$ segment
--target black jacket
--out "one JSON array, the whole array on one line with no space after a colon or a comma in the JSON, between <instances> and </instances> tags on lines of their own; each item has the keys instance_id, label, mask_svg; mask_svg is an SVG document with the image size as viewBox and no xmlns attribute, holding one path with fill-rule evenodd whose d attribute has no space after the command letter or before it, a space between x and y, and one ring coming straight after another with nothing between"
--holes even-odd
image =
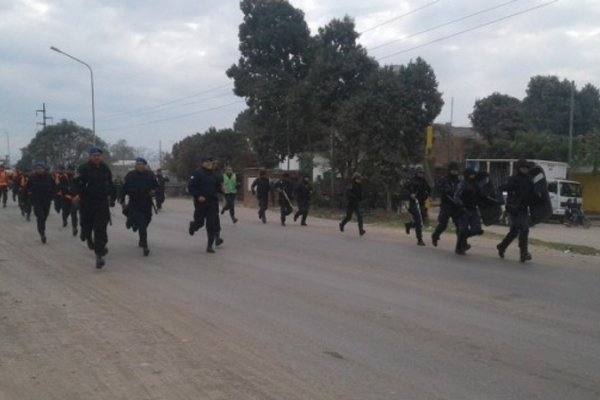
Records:
<instances>
[{"instance_id":1,"label":"black jacket","mask_svg":"<svg viewBox=\"0 0 600 400\"><path fill-rule=\"evenodd\" d=\"M298 203L306 204L310 202L311 196L313 189L311 184L302 182L296 186L295 193L296 198Z\"/></svg>"},{"instance_id":2,"label":"black jacket","mask_svg":"<svg viewBox=\"0 0 600 400\"><path fill-rule=\"evenodd\" d=\"M281 179L274 185L274 189L278 191L279 195L279 204L286 204L289 202L284 195L284 192L290 202L293 200L294 191L294 187L292 182L288 180Z\"/></svg>"},{"instance_id":3,"label":"black jacket","mask_svg":"<svg viewBox=\"0 0 600 400\"><path fill-rule=\"evenodd\" d=\"M449 174L440 179L437 186L441 199L441 207L451 207L455 206L454 200L454 196L458 187L460 180L458 176Z\"/></svg>"},{"instance_id":4,"label":"black jacket","mask_svg":"<svg viewBox=\"0 0 600 400\"><path fill-rule=\"evenodd\" d=\"M188 191L193 196L195 201L201 196L207 199L207 201L218 202L218 195L221 191L221 186L219 176L210 170L200 168L195 170L188 184Z\"/></svg>"},{"instance_id":5,"label":"black jacket","mask_svg":"<svg viewBox=\"0 0 600 400\"><path fill-rule=\"evenodd\" d=\"M362 185L356 182L353 182L351 186L349 186L346 190L346 197L349 205L351 205L355 206L359 205L362 200Z\"/></svg>"},{"instance_id":6,"label":"black jacket","mask_svg":"<svg viewBox=\"0 0 600 400\"><path fill-rule=\"evenodd\" d=\"M404 186L410 195L415 195L422 208L425 204L425 202L429 197L431 192L431 188L427 181L423 178L420 178L415 176L408 181ZM411 197L410 202L415 202Z\"/></svg>"},{"instance_id":7,"label":"black jacket","mask_svg":"<svg viewBox=\"0 0 600 400\"><path fill-rule=\"evenodd\" d=\"M151 192L156 190L158 187L158 183L153 173L149 171L139 172L134 170L129 172L125 177L124 182L121 188L119 195L120 202L124 202L127 195L129 198L129 207L148 212L152 212L152 199Z\"/></svg>"},{"instance_id":8,"label":"black jacket","mask_svg":"<svg viewBox=\"0 0 600 400\"><path fill-rule=\"evenodd\" d=\"M470 181L466 179L459 183L457 190L454 196L454 201L457 207L466 209L470 211L476 211L480 198L476 183L475 181Z\"/></svg>"},{"instance_id":9,"label":"black jacket","mask_svg":"<svg viewBox=\"0 0 600 400\"><path fill-rule=\"evenodd\" d=\"M46 173L40 175L33 173L29 179L27 184L26 191L30 197L32 204L50 204L56 193L56 185L54 180L50 174Z\"/></svg>"},{"instance_id":10,"label":"black jacket","mask_svg":"<svg viewBox=\"0 0 600 400\"><path fill-rule=\"evenodd\" d=\"M111 170L103 161L97 166L89 162L81 165L78 169L78 175L75 179L75 183L73 187L74 194L79 195L81 199L81 203L84 208L88 205L114 205L116 198L116 190L113 183Z\"/></svg>"},{"instance_id":11,"label":"black jacket","mask_svg":"<svg viewBox=\"0 0 600 400\"><path fill-rule=\"evenodd\" d=\"M255 179L251 186L251 190L253 194L255 194L260 198L264 198L268 197L268 195L271 189L270 183L268 178L266 177L260 177L256 179Z\"/></svg>"},{"instance_id":12,"label":"black jacket","mask_svg":"<svg viewBox=\"0 0 600 400\"><path fill-rule=\"evenodd\" d=\"M507 192L506 209L509 213L516 213L520 211L527 211L529 206L532 205L535 197L533 183L530 176L518 173L509 178L507 182L499 187L499 191Z\"/></svg>"}]
</instances>

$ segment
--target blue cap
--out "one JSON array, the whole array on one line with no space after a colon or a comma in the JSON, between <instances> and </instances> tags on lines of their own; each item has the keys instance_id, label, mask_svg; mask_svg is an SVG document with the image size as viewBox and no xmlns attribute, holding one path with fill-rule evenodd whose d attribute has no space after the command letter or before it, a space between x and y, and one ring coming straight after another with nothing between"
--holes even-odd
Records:
<instances>
[{"instance_id":1,"label":"blue cap","mask_svg":"<svg viewBox=\"0 0 600 400\"><path fill-rule=\"evenodd\" d=\"M35 164L34 162L33 168L36 169L46 169L45 165L41 162L36 162Z\"/></svg>"},{"instance_id":2,"label":"blue cap","mask_svg":"<svg viewBox=\"0 0 600 400\"><path fill-rule=\"evenodd\" d=\"M147 161L143 158L142 157L138 157L137 159L136 157L135 163L138 164L142 164L147 165Z\"/></svg>"},{"instance_id":3,"label":"blue cap","mask_svg":"<svg viewBox=\"0 0 600 400\"><path fill-rule=\"evenodd\" d=\"M90 155L95 154L102 154L103 152L99 147L95 146L91 146L88 151L88 152Z\"/></svg>"}]
</instances>

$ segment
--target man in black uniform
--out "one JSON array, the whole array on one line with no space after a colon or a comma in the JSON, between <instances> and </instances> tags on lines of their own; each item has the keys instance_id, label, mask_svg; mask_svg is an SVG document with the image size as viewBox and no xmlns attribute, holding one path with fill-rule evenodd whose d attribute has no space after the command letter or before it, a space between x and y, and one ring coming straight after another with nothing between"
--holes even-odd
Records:
<instances>
[{"instance_id":1,"label":"man in black uniform","mask_svg":"<svg viewBox=\"0 0 600 400\"><path fill-rule=\"evenodd\" d=\"M59 194L60 188L60 181L65 178L66 174L64 165L59 165L52 175L53 179L54 179L57 190L54 197L54 208L56 212L60 214L62 210L62 197L60 193Z\"/></svg>"},{"instance_id":2,"label":"man in black uniform","mask_svg":"<svg viewBox=\"0 0 600 400\"><path fill-rule=\"evenodd\" d=\"M281 179L276 183L274 188L279 194L280 215L281 225L285 227L286 217L293 212L293 208L291 203L293 198L294 187L290 179L289 173L284 173Z\"/></svg>"},{"instance_id":3,"label":"man in black uniform","mask_svg":"<svg viewBox=\"0 0 600 400\"><path fill-rule=\"evenodd\" d=\"M298 209L294 216L294 222L301 216L301 226L307 226L306 221L308 214L310 206L310 202L313 189L308 175L304 175L302 180L296 187L295 192Z\"/></svg>"},{"instance_id":4,"label":"man in black uniform","mask_svg":"<svg viewBox=\"0 0 600 400\"><path fill-rule=\"evenodd\" d=\"M269 194L271 190L271 185L269 180L267 177L266 171L261 170L259 174L259 178L255 179L252 184L251 187L252 194L257 196L257 198L259 205L258 217L261 219L263 223L267 223L266 216L266 210L268 209L269 199Z\"/></svg>"},{"instance_id":5,"label":"man in black uniform","mask_svg":"<svg viewBox=\"0 0 600 400\"><path fill-rule=\"evenodd\" d=\"M422 166L417 166L415 169L415 175L405 184L405 188L409 194L409 206L408 210L412 217L412 222L405 223L405 229L407 234L410 234L411 227L415 229L417 240L417 244L420 246L425 246L422 235L423 222L427 215L426 202L430 195L431 189L424 177L424 170Z\"/></svg>"},{"instance_id":6,"label":"man in black uniform","mask_svg":"<svg viewBox=\"0 0 600 400\"><path fill-rule=\"evenodd\" d=\"M80 237L82 241L86 241L89 248L95 252L96 258L96 268L101 269L105 264L104 256L109 252L106 246L108 241L107 228L108 224L111 219L109 206L114 208L116 197L116 191L113 184L112 173L109 167L102 160L102 150L94 145L89 151L89 161L78 168L78 175L75 179L74 192L75 196L74 200L80 207L80 222L81 230Z\"/></svg>"},{"instance_id":7,"label":"man in black uniform","mask_svg":"<svg viewBox=\"0 0 600 400\"><path fill-rule=\"evenodd\" d=\"M162 169L156 169L156 178L158 186L156 190L156 208L160 211L165 200L165 185L169 182L169 178L162 174Z\"/></svg>"},{"instance_id":8,"label":"man in black uniform","mask_svg":"<svg viewBox=\"0 0 600 400\"><path fill-rule=\"evenodd\" d=\"M188 184L188 191L192 195L195 209L194 216L194 220L190 222L189 231L191 236L204 225L206 227L207 237L207 253L214 253L214 244L220 245L224 242L220 236L219 211L218 194L220 190L220 181L217 175L213 173L213 161L212 157L205 157L201 159L200 168L195 170Z\"/></svg>"},{"instance_id":9,"label":"man in black uniform","mask_svg":"<svg viewBox=\"0 0 600 400\"><path fill-rule=\"evenodd\" d=\"M529 175L529 163L522 159L517 161L515 167L517 172L504 184L499 187L499 192L507 192L506 209L510 216L511 223L509 232L497 247L499 256L503 259L506 249L518 235L519 240L520 260L523 263L532 259L531 255L528 251L529 219L529 210L534 198L534 188L532 180Z\"/></svg>"},{"instance_id":10,"label":"man in black uniform","mask_svg":"<svg viewBox=\"0 0 600 400\"><path fill-rule=\"evenodd\" d=\"M455 252L460 255L465 255L470 246L468 240L471 236L482 235L483 231L481 227L481 221L477 209L479 201L479 193L476 182L476 173L471 167L464 170L464 180L460 182L454 197L454 202L459 209L457 242Z\"/></svg>"},{"instance_id":11,"label":"man in black uniform","mask_svg":"<svg viewBox=\"0 0 600 400\"><path fill-rule=\"evenodd\" d=\"M124 182L120 190L119 197L119 201L123 207L123 212L127 217L127 227L139 232L139 241L138 245L143 249L143 255L147 257L150 251L148 246L147 235L147 230L152 218L153 203L152 196L154 196L159 185L157 180L154 174L147 170L147 161L142 158L136 158L135 171L130 171L125 177ZM126 196L129 200L125 206Z\"/></svg>"},{"instance_id":12,"label":"man in black uniform","mask_svg":"<svg viewBox=\"0 0 600 400\"><path fill-rule=\"evenodd\" d=\"M345 225L351 220L354 213L356 214L360 236L363 236L366 232L363 228L363 218L361 206L362 196L362 182L361 175L358 173L353 173L351 186L346 189L346 194L347 206L346 215L339 225L340 232L344 232Z\"/></svg>"},{"instance_id":13,"label":"man in black uniform","mask_svg":"<svg viewBox=\"0 0 600 400\"><path fill-rule=\"evenodd\" d=\"M56 186L52 177L48 172L45 166L40 163L34 164L34 173L29 180L27 184L26 190L30 198L34 213L36 217L38 233L39 233L41 241L45 244L47 239L45 234L46 222L51 205L52 200L56 193Z\"/></svg>"},{"instance_id":14,"label":"man in black uniform","mask_svg":"<svg viewBox=\"0 0 600 400\"><path fill-rule=\"evenodd\" d=\"M437 247L441 235L447 228L449 220L452 219L458 233L458 210L454 202L454 198L459 182L459 165L455 162L451 162L448 166L448 174L439 181L438 186L439 193L441 197L441 203L438 218L438 224L432 235L432 244Z\"/></svg>"},{"instance_id":15,"label":"man in black uniform","mask_svg":"<svg viewBox=\"0 0 600 400\"><path fill-rule=\"evenodd\" d=\"M66 170L65 174L61 176L58 182L58 193L61 199L61 203L63 227L67 227L69 218L71 218L73 236L78 235L78 207L73 201L74 195L74 181L75 167L71 164Z\"/></svg>"}]
</instances>

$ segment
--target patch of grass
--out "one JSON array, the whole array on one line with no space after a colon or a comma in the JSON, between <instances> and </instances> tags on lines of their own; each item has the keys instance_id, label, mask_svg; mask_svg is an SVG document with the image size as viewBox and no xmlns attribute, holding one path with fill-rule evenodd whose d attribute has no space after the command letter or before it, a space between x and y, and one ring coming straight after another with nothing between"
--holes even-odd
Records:
<instances>
[{"instance_id":1,"label":"patch of grass","mask_svg":"<svg viewBox=\"0 0 600 400\"><path fill-rule=\"evenodd\" d=\"M534 246L546 248L562 252L570 252L574 254L586 255L587 256L600 256L600 250L590 246L553 242L541 240L539 239L529 238L529 244ZM492 232L487 231L484 233L484 237L497 240L502 240L504 237L504 235Z\"/></svg>"}]
</instances>

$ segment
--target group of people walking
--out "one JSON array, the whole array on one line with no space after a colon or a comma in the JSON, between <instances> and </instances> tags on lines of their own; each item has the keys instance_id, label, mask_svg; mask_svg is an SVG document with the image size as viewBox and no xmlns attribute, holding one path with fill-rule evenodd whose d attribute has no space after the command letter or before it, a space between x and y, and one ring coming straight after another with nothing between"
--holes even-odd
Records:
<instances>
[{"instance_id":1,"label":"group of people walking","mask_svg":"<svg viewBox=\"0 0 600 400\"><path fill-rule=\"evenodd\" d=\"M41 242L46 244L46 222L53 199L57 212L61 213L63 226L67 228L70 219L73 237L78 235L96 255L96 268L104 267L108 241L107 228L112 221L110 209L118 201L126 218L126 228L138 233L140 246L144 256L149 256L148 230L153 214L159 211L165 198L165 184L168 180L158 169L156 174L148 169L146 159L137 158L134 170L128 172L119 188L115 185L110 167L102 160L102 150L94 145L89 151L89 160L77 168L60 166L52 175L41 162L34 165L33 172L15 170L11 176L0 165L0 200L5 208L9 187L13 189L13 200L17 199L22 215L28 220L33 209ZM191 236L204 227L207 234L207 253L214 253L216 248L224 243L221 233L220 216L228 212L233 224L238 222L235 212L236 195L241 185L231 167L227 166L223 174L217 173L217 162L211 157L202 157L188 182L188 192L193 197L194 213L188 229ZM456 254L463 255L470 249L469 238L483 234L481 219L482 205L491 200L482 192L475 170L466 167L461 180L458 163L449 163L447 175L438 182L437 187L441 200L438 222L431 236L432 245L437 246L450 221L454 223L456 230ZM281 226L286 226L287 218L294 212L293 201L298 205L293 219L306 227L313 191L310 176L304 175L296 185L285 172L274 184L263 170L249 188L258 201L258 218L266 224L270 193L275 192L278 196ZM507 235L497 247L498 255L503 258L508 247L515 238L519 237L520 261L525 262L532 259L528 250L529 216L534 197L533 182L529 175L529 162L520 159L516 164L516 174L497 190L507 193L506 210L511 216L511 226ZM423 229L432 190L425 177L423 167L417 166L413 177L404 184L411 221L404 224L407 235L414 229L418 246L424 246ZM362 208L363 193L362 176L355 172L346 191L346 213L339 225L341 233L356 214L359 236L365 235ZM219 209L219 195L225 198L223 209Z\"/></svg>"}]
</instances>

